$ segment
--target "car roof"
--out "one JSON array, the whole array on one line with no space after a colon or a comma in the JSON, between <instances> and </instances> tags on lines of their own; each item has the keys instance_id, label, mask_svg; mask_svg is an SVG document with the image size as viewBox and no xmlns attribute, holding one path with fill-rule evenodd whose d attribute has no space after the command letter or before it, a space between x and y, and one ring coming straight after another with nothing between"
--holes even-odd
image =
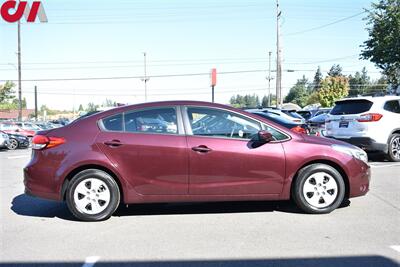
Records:
<instances>
[{"instance_id":1,"label":"car roof","mask_svg":"<svg viewBox=\"0 0 400 267\"><path fill-rule=\"evenodd\" d=\"M388 95L384 96L366 96L354 97L346 98L336 101L335 103L339 102L350 101L363 100L367 100L371 102L382 102L390 100L400 100L400 96L391 95Z\"/></svg>"}]
</instances>

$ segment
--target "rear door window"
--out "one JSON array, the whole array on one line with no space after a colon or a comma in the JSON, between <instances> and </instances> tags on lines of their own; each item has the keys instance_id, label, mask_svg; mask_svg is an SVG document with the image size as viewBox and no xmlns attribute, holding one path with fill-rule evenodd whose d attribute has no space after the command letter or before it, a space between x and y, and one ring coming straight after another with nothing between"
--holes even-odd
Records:
<instances>
[{"instance_id":1,"label":"rear door window","mask_svg":"<svg viewBox=\"0 0 400 267\"><path fill-rule=\"evenodd\" d=\"M332 110L330 114L333 115L346 115L357 114L369 111L373 104L371 101L365 100L347 100L343 101L337 101L335 106Z\"/></svg>"},{"instance_id":2,"label":"rear door window","mask_svg":"<svg viewBox=\"0 0 400 267\"><path fill-rule=\"evenodd\" d=\"M150 133L173 134L178 134L177 120L176 109L172 107L165 108L158 108L146 110L130 112L125 114L125 132L141 132Z\"/></svg>"},{"instance_id":3,"label":"rear door window","mask_svg":"<svg viewBox=\"0 0 400 267\"><path fill-rule=\"evenodd\" d=\"M393 100L391 101L387 101L384 106L384 109L390 112L397 113L399 113L400 115L400 100Z\"/></svg>"}]
</instances>

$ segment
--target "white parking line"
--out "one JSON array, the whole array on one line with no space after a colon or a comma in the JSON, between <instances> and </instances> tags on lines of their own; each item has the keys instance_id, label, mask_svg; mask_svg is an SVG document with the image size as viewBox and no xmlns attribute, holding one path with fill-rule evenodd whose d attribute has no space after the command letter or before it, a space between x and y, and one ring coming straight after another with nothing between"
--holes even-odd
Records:
<instances>
[{"instance_id":1,"label":"white parking line","mask_svg":"<svg viewBox=\"0 0 400 267\"><path fill-rule=\"evenodd\" d=\"M380 164L378 165L374 164L370 164L371 167L376 168L380 168L393 167L400 166L400 164L398 163L394 163L390 164Z\"/></svg>"},{"instance_id":2,"label":"white parking line","mask_svg":"<svg viewBox=\"0 0 400 267\"><path fill-rule=\"evenodd\" d=\"M17 159L24 158L28 158L31 156L27 155L22 155L20 156L11 156L6 158L9 159Z\"/></svg>"},{"instance_id":3,"label":"white parking line","mask_svg":"<svg viewBox=\"0 0 400 267\"><path fill-rule=\"evenodd\" d=\"M390 248L400 253L400 245L392 245L394 246L390 246Z\"/></svg>"},{"instance_id":4,"label":"white parking line","mask_svg":"<svg viewBox=\"0 0 400 267\"><path fill-rule=\"evenodd\" d=\"M95 263L101 258L98 256L90 256L85 259L85 263L81 266L84 267L91 267L95 265Z\"/></svg>"}]
</instances>

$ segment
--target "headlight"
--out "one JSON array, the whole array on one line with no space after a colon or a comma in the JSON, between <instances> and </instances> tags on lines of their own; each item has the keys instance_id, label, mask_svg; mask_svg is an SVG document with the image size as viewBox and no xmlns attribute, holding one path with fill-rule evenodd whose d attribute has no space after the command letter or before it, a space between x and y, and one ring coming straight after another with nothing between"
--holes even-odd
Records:
<instances>
[{"instance_id":1,"label":"headlight","mask_svg":"<svg viewBox=\"0 0 400 267\"><path fill-rule=\"evenodd\" d=\"M331 147L335 150L339 152L341 152L347 154L368 164L368 157L366 152L361 149L357 148L358 147L353 147L341 145L332 145Z\"/></svg>"}]
</instances>

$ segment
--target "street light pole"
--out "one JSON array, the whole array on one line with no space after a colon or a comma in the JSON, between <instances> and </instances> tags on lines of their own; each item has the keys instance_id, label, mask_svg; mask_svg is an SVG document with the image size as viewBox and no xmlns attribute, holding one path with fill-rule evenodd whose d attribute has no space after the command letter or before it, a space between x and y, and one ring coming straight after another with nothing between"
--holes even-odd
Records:
<instances>
[{"instance_id":1,"label":"street light pole","mask_svg":"<svg viewBox=\"0 0 400 267\"><path fill-rule=\"evenodd\" d=\"M22 77L21 72L21 25L19 20L17 26L18 27L17 32L18 30L17 36L18 34L18 49L17 53L18 59L18 101L19 99L18 105L19 109L18 114L18 120L21 121L22 119L22 88L21 81Z\"/></svg>"},{"instance_id":2,"label":"street light pole","mask_svg":"<svg viewBox=\"0 0 400 267\"><path fill-rule=\"evenodd\" d=\"M277 71L276 80L276 107L282 106L283 100L282 102L281 79L282 72L281 65L281 59L280 40L280 25L279 21L280 21L281 12L279 6L279 0L276 1L277 5L277 26L276 24L277 30L277 40L276 44L277 46L276 73Z\"/></svg>"},{"instance_id":3,"label":"street light pole","mask_svg":"<svg viewBox=\"0 0 400 267\"><path fill-rule=\"evenodd\" d=\"M144 81L145 93L145 102L147 102L147 83L149 79L148 77L147 79L147 67L146 52L143 53L144 57L144 78L142 80Z\"/></svg>"},{"instance_id":4,"label":"street light pole","mask_svg":"<svg viewBox=\"0 0 400 267\"><path fill-rule=\"evenodd\" d=\"M269 55L269 66L268 83L268 105L270 108L271 104L271 79L272 81L271 72L271 57L272 53L270 50Z\"/></svg>"}]
</instances>

